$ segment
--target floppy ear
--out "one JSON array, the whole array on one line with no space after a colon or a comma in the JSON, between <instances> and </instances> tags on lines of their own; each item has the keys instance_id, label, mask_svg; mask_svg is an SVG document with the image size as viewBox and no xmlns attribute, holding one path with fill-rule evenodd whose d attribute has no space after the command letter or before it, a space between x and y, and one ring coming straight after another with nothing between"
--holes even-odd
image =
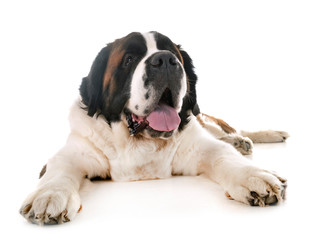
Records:
<instances>
[{"instance_id":1,"label":"floppy ear","mask_svg":"<svg viewBox=\"0 0 318 240\"><path fill-rule=\"evenodd\" d=\"M187 52L181 48L179 44L178 48L182 57L183 61L184 68L187 76L188 86L188 90L186 95L183 100L182 112L186 112L189 110L193 111L192 112L195 116L199 114L200 112L199 105L198 107L197 101L196 88L197 76L195 73L193 63L191 58Z\"/></svg>"},{"instance_id":2,"label":"floppy ear","mask_svg":"<svg viewBox=\"0 0 318 240\"><path fill-rule=\"evenodd\" d=\"M103 79L107 64L111 48L111 44L109 44L101 50L98 54L93 63L88 76L83 78L80 88L80 94L84 103L87 107L88 115L93 116L97 111L102 109L103 101Z\"/></svg>"}]
</instances>

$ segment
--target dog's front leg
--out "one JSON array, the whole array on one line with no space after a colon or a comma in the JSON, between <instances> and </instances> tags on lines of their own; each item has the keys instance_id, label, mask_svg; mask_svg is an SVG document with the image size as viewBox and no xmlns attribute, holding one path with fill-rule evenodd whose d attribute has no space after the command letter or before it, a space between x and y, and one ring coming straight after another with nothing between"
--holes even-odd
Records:
<instances>
[{"instance_id":1,"label":"dog's front leg","mask_svg":"<svg viewBox=\"0 0 318 240\"><path fill-rule=\"evenodd\" d=\"M68 157L57 154L47 163L46 172L40 181L36 190L28 196L22 205L20 212L27 220L37 224L55 224L70 221L76 214L80 207L80 198L78 193L83 176L82 174L76 166L72 166Z\"/></svg>"},{"instance_id":2,"label":"dog's front leg","mask_svg":"<svg viewBox=\"0 0 318 240\"><path fill-rule=\"evenodd\" d=\"M85 176L92 176L96 175L101 176L106 175L109 168L107 162L103 161L103 156L99 156L99 152L94 151L94 146L91 146L89 142L77 136L72 136L71 134L67 143L53 158L49 160L46 166L46 170L40 181L36 190L28 196L21 206L20 213L30 222L38 224L58 224L67 222L73 219L81 207L81 203L79 193L80 186Z\"/></svg>"},{"instance_id":3,"label":"dog's front leg","mask_svg":"<svg viewBox=\"0 0 318 240\"><path fill-rule=\"evenodd\" d=\"M186 131L190 132L186 135L191 137L182 139L172 164L172 173L178 175L193 175L204 174L214 181L218 183L223 187L229 198L254 206L264 206L282 201L285 196L285 190L287 186L286 180L275 173L270 171L264 170L254 165L252 161L243 156L231 145L215 138L207 133L199 126L194 122Z\"/></svg>"},{"instance_id":4,"label":"dog's front leg","mask_svg":"<svg viewBox=\"0 0 318 240\"><path fill-rule=\"evenodd\" d=\"M227 193L227 196L238 201L254 206L266 206L283 200L285 196L285 190L287 186L286 180L275 173L270 171L264 170L256 166L249 160L245 158L241 155L230 145L214 139L210 139L209 141L204 140L201 145L201 152L205 152L204 153L199 160L198 169L199 173L203 173L213 180L221 185Z\"/></svg>"}]
</instances>

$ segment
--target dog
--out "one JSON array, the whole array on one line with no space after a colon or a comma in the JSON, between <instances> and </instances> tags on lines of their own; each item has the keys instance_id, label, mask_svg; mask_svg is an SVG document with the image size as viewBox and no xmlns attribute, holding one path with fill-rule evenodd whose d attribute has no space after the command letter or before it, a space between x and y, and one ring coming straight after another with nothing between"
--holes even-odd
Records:
<instances>
[{"instance_id":1,"label":"dog","mask_svg":"<svg viewBox=\"0 0 318 240\"><path fill-rule=\"evenodd\" d=\"M79 191L84 178L110 178L114 181L130 181L167 178L176 175L194 176L203 174L223 187L227 197L252 206L266 206L285 200L286 179L273 172L259 168L241 154L251 154L253 142L283 142L288 136L287 132L267 131L253 133L245 132L238 134L236 130L220 119L201 113L197 102L196 87L197 78L192 61L188 53L165 36L157 32L140 33L134 32L107 45L99 52L92 65L88 76L83 78L79 89L80 95L71 108L69 118L71 130L65 146L50 159L40 173L40 181L36 190L27 197L20 209L20 214L34 224L58 224L71 221L82 208Z\"/></svg>"}]
</instances>

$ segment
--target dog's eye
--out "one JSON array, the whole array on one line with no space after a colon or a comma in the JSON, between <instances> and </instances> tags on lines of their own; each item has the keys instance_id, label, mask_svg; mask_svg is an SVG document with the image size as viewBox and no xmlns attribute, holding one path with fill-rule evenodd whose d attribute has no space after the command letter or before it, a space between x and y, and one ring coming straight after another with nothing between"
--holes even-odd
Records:
<instances>
[{"instance_id":1,"label":"dog's eye","mask_svg":"<svg viewBox=\"0 0 318 240\"><path fill-rule=\"evenodd\" d=\"M132 63L134 59L133 60L133 56L129 55L128 54L125 58L124 63L125 66L127 66L131 63Z\"/></svg>"}]
</instances>

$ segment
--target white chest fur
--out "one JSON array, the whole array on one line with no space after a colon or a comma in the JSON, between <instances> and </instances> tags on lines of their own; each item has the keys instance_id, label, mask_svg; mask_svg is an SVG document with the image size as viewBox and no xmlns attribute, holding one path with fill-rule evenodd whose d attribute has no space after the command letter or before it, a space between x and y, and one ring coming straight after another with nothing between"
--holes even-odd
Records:
<instances>
[{"instance_id":1,"label":"white chest fur","mask_svg":"<svg viewBox=\"0 0 318 240\"><path fill-rule=\"evenodd\" d=\"M117 135L122 137L115 137L115 142L116 156L109 158L111 176L114 181L129 181L151 179L165 178L171 176L172 168L172 161L178 146L176 139L172 138L168 140L139 138L128 136L127 128L122 124L118 124L118 126L114 126L113 130Z\"/></svg>"},{"instance_id":2,"label":"white chest fur","mask_svg":"<svg viewBox=\"0 0 318 240\"><path fill-rule=\"evenodd\" d=\"M171 176L172 170L172 162L179 145L178 137L172 136L169 140L155 139L148 139L140 137L131 137L126 125L122 122L115 123L110 127L102 117L96 118L87 116L86 112L76 103L71 110L70 121L72 131L86 139L94 147L89 149L81 149L84 151L94 151L94 153L88 153L88 155L97 155L96 152L98 152L99 158L94 160L100 165L105 165L109 166L108 172L110 173L112 179L116 181L129 181L149 179L165 178ZM101 175L105 175L105 173L98 173Z\"/></svg>"}]
</instances>

